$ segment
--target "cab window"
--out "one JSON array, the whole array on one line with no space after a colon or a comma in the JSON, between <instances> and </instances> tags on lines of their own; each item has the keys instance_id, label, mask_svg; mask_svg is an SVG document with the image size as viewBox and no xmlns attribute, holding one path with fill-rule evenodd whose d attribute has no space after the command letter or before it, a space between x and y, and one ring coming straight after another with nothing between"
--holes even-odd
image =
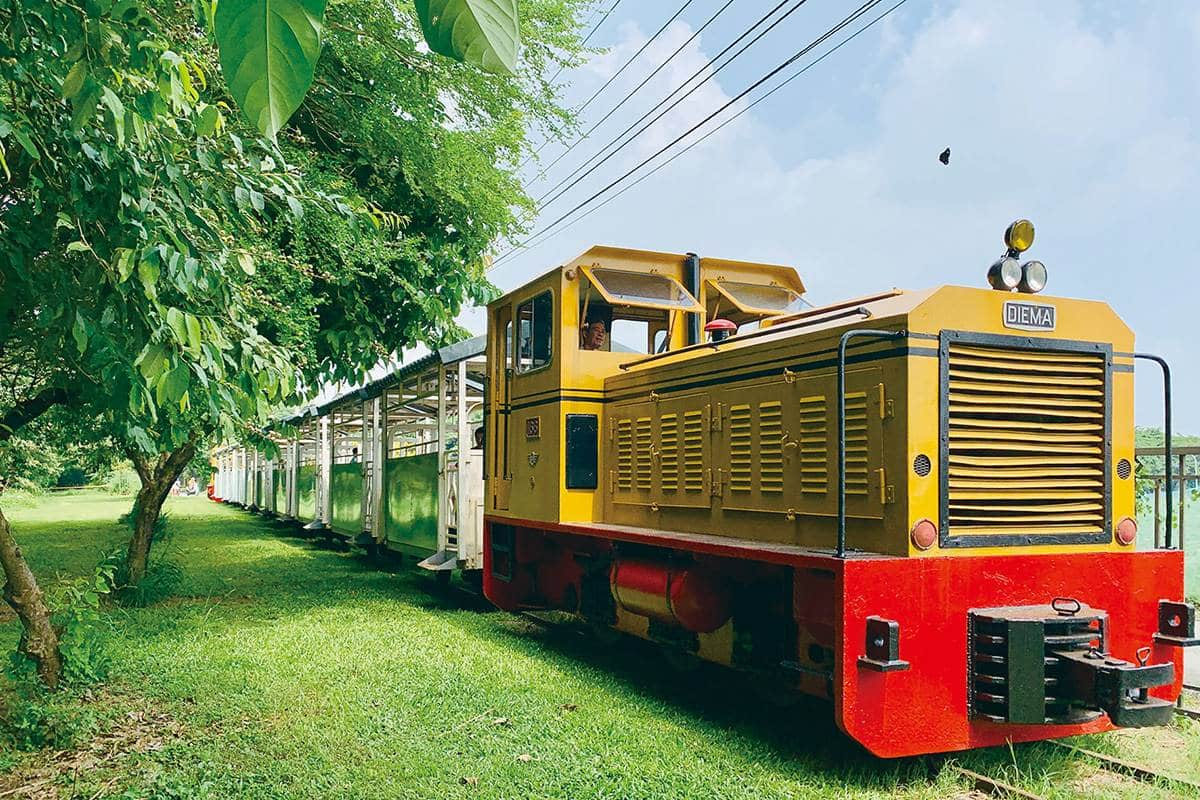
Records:
<instances>
[{"instance_id":1,"label":"cab window","mask_svg":"<svg viewBox=\"0 0 1200 800\"><path fill-rule=\"evenodd\" d=\"M553 324L553 298L549 290L523 303L517 308L517 373L523 373L538 369L549 364L552 356Z\"/></svg>"}]
</instances>

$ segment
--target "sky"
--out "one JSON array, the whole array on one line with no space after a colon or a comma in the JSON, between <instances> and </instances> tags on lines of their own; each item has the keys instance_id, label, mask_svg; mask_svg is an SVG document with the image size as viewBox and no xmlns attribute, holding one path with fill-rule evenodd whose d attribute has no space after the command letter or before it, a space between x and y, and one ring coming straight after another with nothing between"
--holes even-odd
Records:
<instances>
[{"instance_id":1,"label":"sky","mask_svg":"<svg viewBox=\"0 0 1200 800\"><path fill-rule=\"evenodd\" d=\"M501 244L492 282L508 291L598 243L796 266L806 284L809 300L819 305L894 287L919 289L946 284L984 286L987 266L1001 254L1004 227L1019 216L1032 219L1038 232L1031 254L1049 267L1048 295L1106 300L1135 331L1139 350L1164 355L1173 366L1176 430L1200 434L1200 359L1191 346L1200 313L1193 262L1200 250L1200 4L1192 2L1085 2L1030 0L939 2L908 0L895 11L708 139L614 201L526 251ZM701 120L840 21L862 1L810 0L729 66L703 83L697 91L591 174L544 207L531 230L538 231ZM531 196L538 198L697 70L775 4L773 0L736 0L614 115L549 169L565 146L551 141L523 171ZM684 0L621 0L590 42L605 51L559 76L569 106L580 105L670 18ZM727 0L696 0L580 115L584 131L691 36ZM880 5L704 127L702 135L894 4ZM1156 368L1142 364L1137 368L1137 423L1161 425L1161 380ZM462 317L470 329L483 332L483 314L475 309ZM939 164L938 153L950 146L950 165Z\"/></svg>"}]
</instances>

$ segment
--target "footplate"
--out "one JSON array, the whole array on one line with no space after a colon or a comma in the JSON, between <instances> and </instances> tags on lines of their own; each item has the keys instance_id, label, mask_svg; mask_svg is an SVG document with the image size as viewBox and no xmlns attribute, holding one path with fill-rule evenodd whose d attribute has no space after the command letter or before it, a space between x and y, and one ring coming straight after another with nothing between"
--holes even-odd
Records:
<instances>
[{"instance_id":1,"label":"footplate","mask_svg":"<svg viewBox=\"0 0 1200 800\"><path fill-rule=\"evenodd\" d=\"M970 705L972 716L1000 722L1032 724L1081 723L1107 713L1114 726L1139 727L1164 724L1171 719L1172 705L1150 696L1147 690L1174 682L1174 664L1136 664L1109 656L1106 646L1108 614L1067 598L1058 598L1050 605L977 609L969 612Z\"/></svg>"}]
</instances>

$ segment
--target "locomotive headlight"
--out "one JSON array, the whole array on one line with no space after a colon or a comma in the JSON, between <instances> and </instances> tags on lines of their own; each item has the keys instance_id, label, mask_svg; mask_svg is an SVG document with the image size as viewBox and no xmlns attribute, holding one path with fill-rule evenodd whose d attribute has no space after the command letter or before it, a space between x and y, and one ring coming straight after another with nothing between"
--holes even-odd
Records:
<instances>
[{"instance_id":1,"label":"locomotive headlight","mask_svg":"<svg viewBox=\"0 0 1200 800\"><path fill-rule=\"evenodd\" d=\"M1022 280L1022 269L1017 259L1005 256L993 263L988 271L988 281L992 288L997 290L1010 291L1018 287Z\"/></svg>"},{"instance_id":2,"label":"locomotive headlight","mask_svg":"<svg viewBox=\"0 0 1200 800\"><path fill-rule=\"evenodd\" d=\"M1037 293L1043 290L1046 286L1048 275L1046 267L1041 261L1031 260L1024 263L1021 267L1021 277L1018 289L1024 293Z\"/></svg>"},{"instance_id":3,"label":"locomotive headlight","mask_svg":"<svg viewBox=\"0 0 1200 800\"><path fill-rule=\"evenodd\" d=\"M1034 226L1028 219L1018 219L1009 225L1005 233L1004 241L1007 247L1016 253L1024 252L1032 246L1034 239Z\"/></svg>"}]
</instances>

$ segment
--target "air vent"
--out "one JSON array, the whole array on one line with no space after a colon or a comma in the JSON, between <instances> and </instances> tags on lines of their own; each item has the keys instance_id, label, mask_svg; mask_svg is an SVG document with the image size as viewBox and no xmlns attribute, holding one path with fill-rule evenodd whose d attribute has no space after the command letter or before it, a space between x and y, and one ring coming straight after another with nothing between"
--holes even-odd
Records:
<instances>
[{"instance_id":1,"label":"air vent","mask_svg":"<svg viewBox=\"0 0 1200 800\"><path fill-rule=\"evenodd\" d=\"M943 525L944 533L961 541L977 536L979 544L1005 536L1011 544L1025 542L1030 535L1101 537L1106 528L1105 453L1107 363L1105 353L1094 351L1071 352L997 347L950 341L945 369L948 373L946 455L942 467L947 484L948 516Z\"/></svg>"}]
</instances>

